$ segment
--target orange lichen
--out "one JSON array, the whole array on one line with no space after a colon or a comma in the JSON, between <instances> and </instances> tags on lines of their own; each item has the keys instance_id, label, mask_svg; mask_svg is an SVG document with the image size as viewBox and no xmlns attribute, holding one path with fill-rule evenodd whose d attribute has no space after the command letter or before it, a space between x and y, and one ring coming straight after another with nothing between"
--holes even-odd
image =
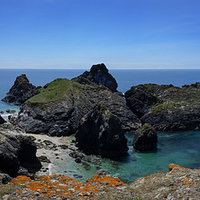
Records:
<instances>
[{"instance_id":1,"label":"orange lichen","mask_svg":"<svg viewBox=\"0 0 200 200\"><path fill-rule=\"evenodd\" d=\"M139 178L130 185L132 185L136 184L136 183L145 181L145 180L149 179L149 176L141 178Z\"/></svg>"},{"instance_id":2,"label":"orange lichen","mask_svg":"<svg viewBox=\"0 0 200 200\"><path fill-rule=\"evenodd\" d=\"M176 164L170 164L169 163L168 168L170 172L168 173L172 173L177 169L181 169L190 170L188 168L182 167Z\"/></svg>"},{"instance_id":3,"label":"orange lichen","mask_svg":"<svg viewBox=\"0 0 200 200\"><path fill-rule=\"evenodd\" d=\"M86 182L94 183L105 184L105 187L109 187L124 186L129 186L123 182L118 178L115 178L111 176L99 175L95 175L90 179L86 180Z\"/></svg>"},{"instance_id":4,"label":"orange lichen","mask_svg":"<svg viewBox=\"0 0 200 200\"><path fill-rule=\"evenodd\" d=\"M31 182L31 181L30 177L25 176L21 175L22 176L19 176L13 179L11 183L10 182L11 186L13 184L23 184Z\"/></svg>"},{"instance_id":5,"label":"orange lichen","mask_svg":"<svg viewBox=\"0 0 200 200\"><path fill-rule=\"evenodd\" d=\"M182 182L185 187L188 187L193 185L193 180L191 178L185 177L182 179L181 180Z\"/></svg>"},{"instance_id":6,"label":"orange lichen","mask_svg":"<svg viewBox=\"0 0 200 200\"><path fill-rule=\"evenodd\" d=\"M61 197L68 197L72 196L73 193L79 195L79 197L83 197L84 198L85 196L89 197L93 197L94 195L92 194L96 194L100 192L100 191L97 187L91 186L88 183L86 184L81 183L69 177L67 177L63 175L52 175L50 176L44 176L40 179L39 179L32 181L29 177L23 176L19 176L14 179L13 180L10 184L25 184L26 188L31 189L29 190L35 191L46 197L52 197L50 196Z\"/></svg>"}]
</instances>

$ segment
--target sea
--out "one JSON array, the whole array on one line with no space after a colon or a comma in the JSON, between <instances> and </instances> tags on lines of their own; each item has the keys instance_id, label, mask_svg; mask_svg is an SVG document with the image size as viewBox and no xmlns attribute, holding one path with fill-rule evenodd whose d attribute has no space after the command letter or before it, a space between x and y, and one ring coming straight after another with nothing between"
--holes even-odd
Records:
<instances>
[{"instance_id":1,"label":"sea","mask_svg":"<svg viewBox=\"0 0 200 200\"><path fill-rule=\"evenodd\" d=\"M129 150L127 155L117 160L112 160L93 155L88 156L86 161L82 164L74 162L76 161L67 155L62 155L62 159L58 160L50 166L50 170L51 174L60 173L71 177L83 182L87 179L96 174L99 169L107 169L113 176L118 177L127 184L134 182L137 178L146 176L153 173L162 172L167 172L169 164L173 163L190 168L200 168L200 131L174 132L158 132L158 145L156 150L147 153L143 153L135 151L132 146L132 142L134 137L134 131L127 133L126 134ZM180 87L184 85L188 85L196 82L200 82L200 70L189 69L179 70L157 70L140 70L108 70L115 78L118 84L118 90L124 93L132 87L140 84L153 83L161 85L162 84L172 84L175 86ZM40 69L0 69L0 99L2 99L13 85L16 77L22 74L26 74L30 82L31 83L36 86L43 86L47 83L52 81L57 78L64 78L71 79L81 74L88 69L75 70L73 69L60 70ZM19 110L19 107L5 103L0 100L0 111L6 112L7 109ZM5 117L6 113L1 115Z\"/></svg>"}]
</instances>

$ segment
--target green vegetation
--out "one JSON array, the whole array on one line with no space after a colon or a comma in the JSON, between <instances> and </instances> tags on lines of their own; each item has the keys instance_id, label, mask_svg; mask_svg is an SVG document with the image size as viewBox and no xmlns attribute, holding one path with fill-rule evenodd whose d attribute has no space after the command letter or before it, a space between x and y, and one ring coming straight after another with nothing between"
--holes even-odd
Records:
<instances>
[{"instance_id":1,"label":"green vegetation","mask_svg":"<svg viewBox=\"0 0 200 200\"><path fill-rule=\"evenodd\" d=\"M0 175L0 187L1 187L0 192L0 197L1 199L4 195L9 194L11 194L13 192L21 189L25 187L24 185L19 185L21 184L15 185L3 184L1 183L2 181L2 175Z\"/></svg>"},{"instance_id":2,"label":"green vegetation","mask_svg":"<svg viewBox=\"0 0 200 200\"><path fill-rule=\"evenodd\" d=\"M161 112L163 110L170 110L179 108L183 106L185 107L186 105L186 103L176 103L173 102L169 103L164 103L159 105L152 109L154 110L151 111L156 112Z\"/></svg>"},{"instance_id":3,"label":"green vegetation","mask_svg":"<svg viewBox=\"0 0 200 200\"><path fill-rule=\"evenodd\" d=\"M27 101L29 103L44 103L53 102L62 99L68 99L68 95L71 94L75 94L79 92L79 88L82 86L80 84L73 81L71 81L67 79L57 79L47 84L43 87L38 95L34 96Z\"/></svg>"}]
</instances>

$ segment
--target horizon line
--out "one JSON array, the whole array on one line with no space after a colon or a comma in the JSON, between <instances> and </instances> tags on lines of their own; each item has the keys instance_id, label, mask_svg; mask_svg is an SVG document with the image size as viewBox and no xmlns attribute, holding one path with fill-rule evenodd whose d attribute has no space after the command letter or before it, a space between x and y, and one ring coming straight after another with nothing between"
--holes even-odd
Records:
<instances>
[{"instance_id":1,"label":"horizon line","mask_svg":"<svg viewBox=\"0 0 200 200\"><path fill-rule=\"evenodd\" d=\"M106 68L109 70L200 70L200 68ZM0 68L0 70L89 70L85 68L55 68L57 69L53 68ZM90 71L90 68L89 69Z\"/></svg>"}]
</instances>

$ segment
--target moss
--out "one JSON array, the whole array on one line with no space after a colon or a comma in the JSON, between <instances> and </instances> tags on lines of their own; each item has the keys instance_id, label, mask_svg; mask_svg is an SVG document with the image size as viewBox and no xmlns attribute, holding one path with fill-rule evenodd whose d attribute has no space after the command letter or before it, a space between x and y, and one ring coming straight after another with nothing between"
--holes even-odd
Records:
<instances>
[{"instance_id":1,"label":"moss","mask_svg":"<svg viewBox=\"0 0 200 200\"><path fill-rule=\"evenodd\" d=\"M185 107L186 105L187 107L186 103L176 103L173 102L169 103L164 103L159 105L152 109L152 112L157 112L155 113L163 111L164 110L168 110L177 109L183 106Z\"/></svg>"},{"instance_id":2,"label":"moss","mask_svg":"<svg viewBox=\"0 0 200 200\"><path fill-rule=\"evenodd\" d=\"M71 81L67 79L56 79L50 83L46 84L41 90L39 94L29 99L26 103L36 104L52 102L63 99L68 99L68 96L72 94L76 94L79 93L81 85L80 84L73 81Z\"/></svg>"}]
</instances>

